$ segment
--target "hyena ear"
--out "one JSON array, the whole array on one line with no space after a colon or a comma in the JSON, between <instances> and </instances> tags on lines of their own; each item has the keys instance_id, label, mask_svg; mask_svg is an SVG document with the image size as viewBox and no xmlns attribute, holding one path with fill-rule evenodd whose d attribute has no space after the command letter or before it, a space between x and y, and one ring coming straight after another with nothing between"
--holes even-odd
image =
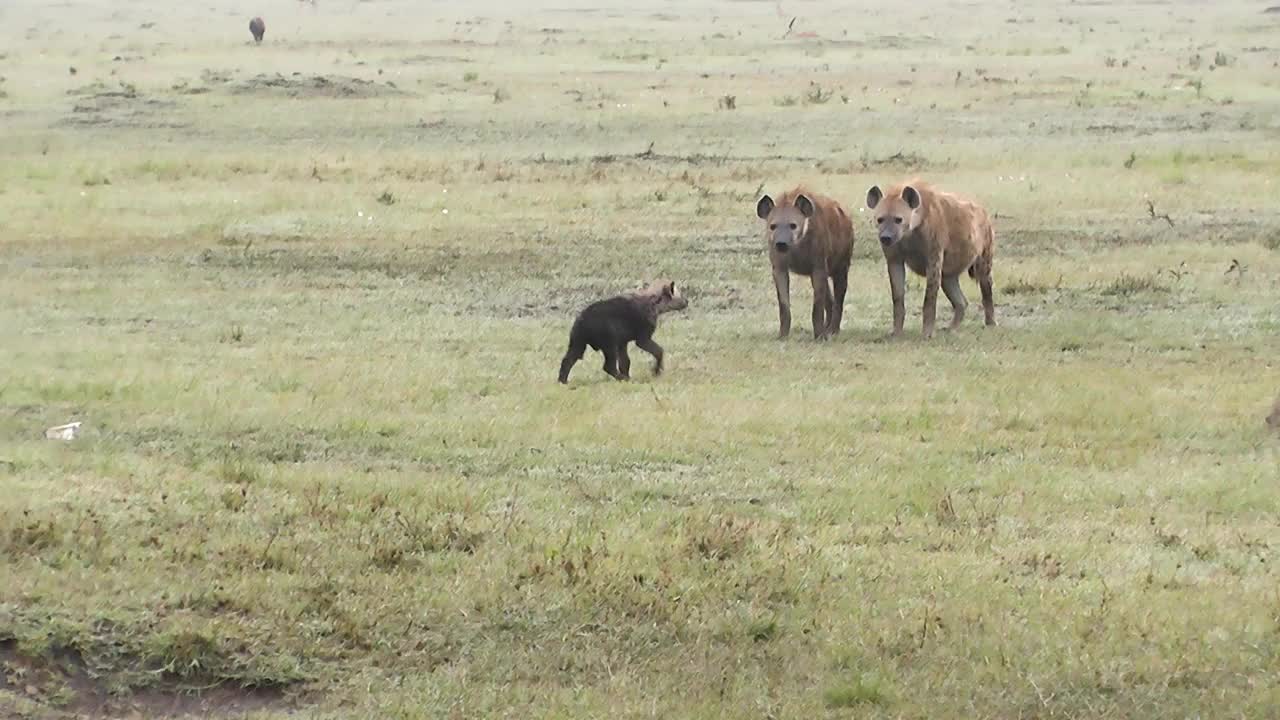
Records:
<instances>
[{"instance_id":1,"label":"hyena ear","mask_svg":"<svg viewBox=\"0 0 1280 720\"><path fill-rule=\"evenodd\" d=\"M766 195L759 200L756 208L758 217L761 219L767 219L775 207L774 202L770 196Z\"/></svg>"},{"instance_id":2,"label":"hyena ear","mask_svg":"<svg viewBox=\"0 0 1280 720\"><path fill-rule=\"evenodd\" d=\"M917 190L910 186L908 186L903 189L902 195L903 199L907 202L911 209L917 209L921 203L921 198Z\"/></svg>"},{"instance_id":3,"label":"hyena ear","mask_svg":"<svg viewBox=\"0 0 1280 720\"><path fill-rule=\"evenodd\" d=\"M795 201L795 204L805 218L814 216L815 211L814 205L811 200L805 195L798 195Z\"/></svg>"},{"instance_id":4,"label":"hyena ear","mask_svg":"<svg viewBox=\"0 0 1280 720\"><path fill-rule=\"evenodd\" d=\"M883 193L878 186L872 186L868 192L866 201L869 209L875 209L883 197Z\"/></svg>"},{"instance_id":5,"label":"hyena ear","mask_svg":"<svg viewBox=\"0 0 1280 720\"><path fill-rule=\"evenodd\" d=\"M674 298L676 295L676 286L674 281L673 281L666 284L663 289L663 293L664 297L669 298Z\"/></svg>"}]
</instances>

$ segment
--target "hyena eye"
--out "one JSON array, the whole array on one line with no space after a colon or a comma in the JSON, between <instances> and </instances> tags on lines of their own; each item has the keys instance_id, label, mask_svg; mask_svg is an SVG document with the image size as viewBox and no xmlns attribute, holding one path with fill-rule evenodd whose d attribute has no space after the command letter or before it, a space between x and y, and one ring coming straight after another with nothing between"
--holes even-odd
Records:
<instances>
[{"instance_id":1,"label":"hyena eye","mask_svg":"<svg viewBox=\"0 0 1280 720\"><path fill-rule=\"evenodd\" d=\"M904 220L900 217L895 217L894 220L895 224L899 224L900 225L903 221Z\"/></svg>"},{"instance_id":2,"label":"hyena eye","mask_svg":"<svg viewBox=\"0 0 1280 720\"><path fill-rule=\"evenodd\" d=\"M883 224L887 219L886 217L881 217L877 218L877 223Z\"/></svg>"},{"instance_id":3,"label":"hyena eye","mask_svg":"<svg viewBox=\"0 0 1280 720\"><path fill-rule=\"evenodd\" d=\"M789 225L789 229L793 231L797 229L797 225L794 223L790 223Z\"/></svg>"},{"instance_id":4,"label":"hyena eye","mask_svg":"<svg viewBox=\"0 0 1280 720\"><path fill-rule=\"evenodd\" d=\"M773 231L777 229L777 224L771 224L769 227L771 231Z\"/></svg>"}]
</instances>

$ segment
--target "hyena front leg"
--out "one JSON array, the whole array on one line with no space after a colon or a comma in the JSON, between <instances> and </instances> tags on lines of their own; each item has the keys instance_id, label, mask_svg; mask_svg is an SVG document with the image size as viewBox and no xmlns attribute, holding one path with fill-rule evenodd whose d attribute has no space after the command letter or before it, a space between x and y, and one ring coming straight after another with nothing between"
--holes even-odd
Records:
<instances>
[{"instance_id":1,"label":"hyena front leg","mask_svg":"<svg viewBox=\"0 0 1280 720\"><path fill-rule=\"evenodd\" d=\"M934 332L936 319L936 308L938 291L941 284L941 262L935 262L931 260L926 270L926 280L922 312L923 318L923 337L927 339L931 338Z\"/></svg>"},{"instance_id":2,"label":"hyena front leg","mask_svg":"<svg viewBox=\"0 0 1280 720\"><path fill-rule=\"evenodd\" d=\"M829 336L828 320L832 314L833 297L828 273L824 270L815 269L811 276L814 297L813 302L812 318L814 335L815 339L824 340Z\"/></svg>"},{"instance_id":3,"label":"hyena front leg","mask_svg":"<svg viewBox=\"0 0 1280 720\"><path fill-rule=\"evenodd\" d=\"M773 269L773 275L777 297L779 320L779 339L784 339L788 337L791 327L790 295L789 288L789 272L788 268L775 265Z\"/></svg>"},{"instance_id":4,"label":"hyena front leg","mask_svg":"<svg viewBox=\"0 0 1280 720\"><path fill-rule=\"evenodd\" d=\"M629 380L630 361L626 343L622 343L618 348L617 355L618 368L620 379L625 379Z\"/></svg>"},{"instance_id":5,"label":"hyena front leg","mask_svg":"<svg viewBox=\"0 0 1280 720\"><path fill-rule=\"evenodd\" d=\"M848 285L849 264L845 263L834 268L831 275L834 295L831 313L828 319L828 328L830 336L838 335L842 321L843 307Z\"/></svg>"},{"instance_id":6,"label":"hyena front leg","mask_svg":"<svg viewBox=\"0 0 1280 720\"><path fill-rule=\"evenodd\" d=\"M903 333L905 317L906 270L904 261L889 261L887 266L893 305L893 327L891 337L900 337Z\"/></svg>"},{"instance_id":7,"label":"hyena front leg","mask_svg":"<svg viewBox=\"0 0 1280 720\"><path fill-rule=\"evenodd\" d=\"M662 375L664 354L663 348L651 337L636 340L637 347L651 354L656 360L652 371L655 376Z\"/></svg>"},{"instance_id":8,"label":"hyena front leg","mask_svg":"<svg viewBox=\"0 0 1280 720\"><path fill-rule=\"evenodd\" d=\"M618 380L626 379L618 372L618 357L616 345L611 343L607 343L600 348L604 356L603 370L609 375Z\"/></svg>"}]
</instances>

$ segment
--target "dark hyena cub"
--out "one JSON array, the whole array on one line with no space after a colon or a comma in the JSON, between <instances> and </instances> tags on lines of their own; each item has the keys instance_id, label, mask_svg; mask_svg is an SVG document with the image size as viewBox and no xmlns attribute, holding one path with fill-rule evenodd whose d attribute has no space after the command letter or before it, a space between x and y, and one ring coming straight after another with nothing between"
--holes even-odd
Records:
<instances>
[{"instance_id":1,"label":"dark hyena cub","mask_svg":"<svg viewBox=\"0 0 1280 720\"><path fill-rule=\"evenodd\" d=\"M569 345L560 367L559 382L567 383L570 372L575 363L583 357L587 346L599 351L604 355L604 371L617 380L629 380L630 361L627 351L627 344L632 342L655 357L654 374L661 375L664 351L653 339L660 315L667 312L682 310L687 307L687 299L681 295L672 281L659 280L643 289L592 303L579 314L572 326Z\"/></svg>"}]
</instances>

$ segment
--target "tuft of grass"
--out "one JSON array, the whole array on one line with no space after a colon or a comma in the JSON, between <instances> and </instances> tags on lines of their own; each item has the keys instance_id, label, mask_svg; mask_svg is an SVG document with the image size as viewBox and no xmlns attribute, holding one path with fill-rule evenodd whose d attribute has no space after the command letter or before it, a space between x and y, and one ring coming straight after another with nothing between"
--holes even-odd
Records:
<instances>
[{"instance_id":1,"label":"tuft of grass","mask_svg":"<svg viewBox=\"0 0 1280 720\"><path fill-rule=\"evenodd\" d=\"M1000 291L1004 294L1015 296L1020 295L1030 295L1043 294L1055 289L1060 289L1061 285L1061 277L1055 286L1047 283L1033 280L1023 277L1017 277L1000 285Z\"/></svg>"},{"instance_id":2,"label":"tuft of grass","mask_svg":"<svg viewBox=\"0 0 1280 720\"><path fill-rule=\"evenodd\" d=\"M1120 276L1103 285L1100 292L1104 296L1127 297L1147 293L1159 293L1168 292L1169 288L1160 282L1156 275L1134 275L1123 272Z\"/></svg>"},{"instance_id":3,"label":"tuft of grass","mask_svg":"<svg viewBox=\"0 0 1280 720\"><path fill-rule=\"evenodd\" d=\"M748 626L747 635L755 642L766 642L772 640L778 635L779 631L777 620L774 618L763 618L752 621Z\"/></svg>"},{"instance_id":4,"label":"tuft of grass","mask_svg":"<svg viewBox=\"0 0 1280 720\"><path fill-rule=\"evenodd\" d=\"M881 706L889 704L889 698L881 680L876 675L864 674L852 681L827 688L823 692L823 701L826 706L833 709L852 708L865 705L876 705Z\"/></svg>"},{"instance_id":5,"label":"tuft of grass","mask_svg":"<svg viewBox=\"0 0 1280 720\"><path fill-rule=\"evenodd\" d=\"M835 95L834 89L825 89L817 83L811 82L810 86L806 92L804 98L805 104L816 105L825 104L831 100Z\"/></svg>"}]
</instances>

